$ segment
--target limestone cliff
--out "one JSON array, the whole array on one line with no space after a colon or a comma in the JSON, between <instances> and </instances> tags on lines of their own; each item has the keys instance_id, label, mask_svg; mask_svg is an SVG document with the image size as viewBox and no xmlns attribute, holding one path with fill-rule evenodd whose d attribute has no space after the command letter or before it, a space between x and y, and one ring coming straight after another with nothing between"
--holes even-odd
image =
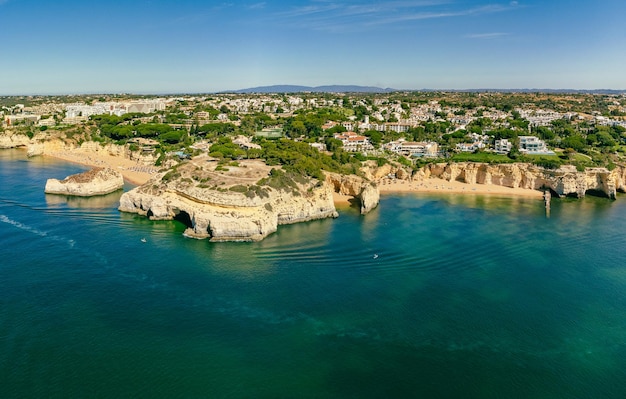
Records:
<instances>
[{"instance_id":1,"label":"limestone cliff","mask_svg":"<svg viewBox=\"0 0 626 399\"><path fill-rule=\"evenodd\" d=\"M355 175L342 175L335 173L326 173L326 182L333 187L335 192L344 195L352 196L359 201L361 213L366 214L378 205L380 195L378 187L362 178Z\"/></svg>"},{"instance_id":2,"label":"limestone cliff","mask_svg":"<svg viewBox=\"0 0 626 399\"><path fill-rule=\"evenodd\" d=\"M11 132L2 132L0 135L0 149L5 149L21 147L27 147L30 142L30 138L28 136L21 134L15 134Z\"/></svg>"},{"instance_id":3,"label":"limestone cliff","mask_svg":"<svg viewBox=\"0 0 626 399\"><path fill-rule=\"evenodd\" d=\"M276 231L278 225L338 216L334 206L331 186L313 179L294 180L276 168L272 168L259 161L241 161L225 167L207 157L197 157L156 178L143 185L123 194L120 200L119 211L142 214L153 220L166 220L177 219L189 224L185 235L196 238L208 238L212 241L257 241Z\"/></svg>"},{"instance_id":4,"label":"limestone cliff","mask_svg":"<svg viewBox=\"0 0 626 399\"><path fill-rule=\"evenodd\" d=\"M371 181L378 181L382 179L391 177L396 179L405 180L411 178L411 170L397 163L386 163L379 167L376 162L371 160L363 163L361 170L365 177L367 179Z\"/></svg>"},{"instance_id":5,"label":"limestone cliff","mask_svg":"<svg viewBox=\"0 0 626 399\"><path fill-rule=\"evenodd\" d=\"M48 179L45 186L45 192L49 194L57 194L77 196L87 196L104 195L122 189L124 184L123 178L120 172L107 168L95 168L85 172L69 176L62 180L52 179Z\"/></svg>"},{"instance_id":6,"label":"limestone cliff","mask_svg":"<svg viewBox=\"0 0 626 399\"><path fill-rule=\"evenodd\" d=\"M611 171L605 168L588 168L584 171L577 171L574 166L563 166L556 170L552 170L525 163L501 164L465 163L448 163L430 164L417 171L412 178L418 181L432 177L440 178L450 181L459 181L472 184L490 184L516 188L520 188L540 190L548 189L558 196L574 196L580 198L584 197L590 191L602 194L614 199L618 191L626 192L626 170L622 167L618 167Z\"/></svg>"},{"instance_id":7,"label":"limestone cliff","mask_svg":"<svg viewBox=\"0 0 626 399\"><path fill-rule=\"evenodd\" d=\"M65 137L62 132L50 130L36 134L32 139L25 135L8 130L0 133L0 149L23 147L27 148L27 156L51 155L71 151L79 151L86 154L90 153L122 157L144 165L154 165L158 155L153 151L145 151L141 149L133 151L131 149L131 144L119 145L111 143L105 144L93 141L78 142L72 139Z\"/></svg>"},{"instance_id":8,"label":"limestone cliff","mask_svg":"<svg viewBox=\"0 0 626 399\"><path fill-rule=\"evenodd\" d=\"M129 145L119 145L110 143L106 144L92 141L87 141L80 144L71 140L66 140L43 133L36 136L28 142L27 147L29 157L41 155L54 155L60 153L71 151L77 151L87 154L92 153L98 155L104 155L120 157L128 159L144 165L153 165L156 160L156 155L153 153L144 153L140 151L131 151Z\"/></svg>"}]
</instances>

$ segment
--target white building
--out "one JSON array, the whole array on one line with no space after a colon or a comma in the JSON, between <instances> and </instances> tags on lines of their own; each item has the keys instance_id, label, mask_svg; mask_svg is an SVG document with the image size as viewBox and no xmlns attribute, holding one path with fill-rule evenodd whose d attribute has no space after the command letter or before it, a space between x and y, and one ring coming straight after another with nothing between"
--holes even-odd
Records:
<instances>
[{"instance_id":1,"label":"white building","mask_svg":"<svg viewBox=\"0 0 626 399\"><path fill-rule=\"evenodd\" d=\"M512 143L507 139L501 139L499 140L495 140L494 146L495 150L496 153L503 154L507 154L511 151L512 147Z\"/></svg>"},{"instance_id":2,"label":"white building","mask_svg":"<svg viewBox=\"0 0 626 399\"><path fill-rule=\"evenodd\" d=\"M309 143L310 146L317 149L318 151L323 152L327 150L327 148L325 144L320 142L315 142L313 143Z\"/></svg>"},{"instance_id":3,"label":"white building","mask_svg":"<svg viewBox=\"0 0 626 399\"><path fill-rule=\"evenodd\" d=\"M490 139L488 135L483 135L475 133L470 133L466 135L471 139L471 143L460 143L456 144L456 149L462 152L473 152L480 149L486 148L488 144Z\"/></svg>"},{"instance_id":4,"label":"white building","mask_svg":"<svg viewBox=\"0 0 626 399\"><path fill-rule=\"evenodd\" d=\"M479 149L485 148L485 144L481 142L474 142L472 143L457 143L456 145L456 149L462 152L473 152Z\"/></svg>"},{"instance_id":5,"label":"white building","mask_svg":"<svg viewBox=\"0 0 626 399\"><path fill-rule=\"evenodd\" d=\"M520 152L528 154L532 154L553 155L555 152L548 150L544 141L534 136L519 136L520 144Z\"/></svg>"},{"instance_id":6,"label":"white building","mask_svg":"<svg viewBox=\"0 0 626 399\"><path fill-rule=\"evenodd\" d=\"M342 141L344 151L356 152L373 150L374 148L370 142L368 137L360 135L354 132L349 131L342 134L335 134L334 138Z\"/></svg>"},{"instance_id":7,"label":"white building","mask_svg":"<svg viewBox=\"0 0 626 399\"><path fill-rule=\"evenodd\" d=\"M397 133L401 133L406 132L410 129L411 125L404 123L393 122L389 122L385 124L385 130L388 131L392 131Z\"/></svg>"},{"instance_id":8,"label":"white building","mask_svg":"<svg viewBox=\"0 0 626 399\"><path fill-rule=\"evenodd\" d=\"M94 115L99 115L104 114L121 116L127 113L151 113L157 111L164 110L166 107L166 102L162 99L158 99L154 100L138 100L121 103L115 102L100 102L93 105L79 104L70 104L66 106L66 116L72 118L81 116L88 117Z\"/></svg>"},{"instance_id":9,"label":"white building","mask_svg":"<svg viewBox=\"0 0 626 399\"><path fill-rule=\"evenodd\" d=\"M392 152L405 156L420 157L434 157L437 155L438 147L437 143L433 142L410 142L403 139L399 139L399 140L386 144L385 148Z\"/></svg>"},{"instance_id":10,"label":"white building","mask_svg":"<svg viewBox=\"0 0 626 399\"><path fill-rule=\"evenodd\" d=\"M45 126L49 127L57 125L56 124L56 120L52 117L51 117L44 119L40 119L38 122L38 126Z\"/></svg>"}]
</instances>

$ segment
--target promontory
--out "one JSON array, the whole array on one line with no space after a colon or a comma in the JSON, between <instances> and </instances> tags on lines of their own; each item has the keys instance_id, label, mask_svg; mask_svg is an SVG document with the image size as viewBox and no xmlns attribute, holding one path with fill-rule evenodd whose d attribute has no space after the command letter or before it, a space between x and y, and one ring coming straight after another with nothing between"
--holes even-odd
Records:
<instances>
[{"instance_id":1,"label":"promontory","mask_svg":"<svg viewBox=\"0 0 626 399\"><path fill-rule=\"evenodd\" d=\"M196 238L208 238L212 241L257 241L276 231L278 225L338 216L333 200L333 180L321 180L283 170L280 166L269 166L259 160L243 160L224 163L208 156L199 156L178 165L154 178L147 183L121 195L119 210L144 215L153 220L179 220L188 226L185 235ZM352 189L357 195L370 190L367 183L358 181L359 189ZM368 209L376 205L368 204ZM369 203L371 195L367 194Z\"/></svg>"}]
</instances>

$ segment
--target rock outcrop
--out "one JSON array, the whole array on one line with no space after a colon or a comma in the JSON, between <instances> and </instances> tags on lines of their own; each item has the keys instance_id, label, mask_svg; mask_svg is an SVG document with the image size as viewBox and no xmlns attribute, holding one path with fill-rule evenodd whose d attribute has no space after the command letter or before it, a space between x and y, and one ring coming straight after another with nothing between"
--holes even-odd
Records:
<instances>
[{"instance_id":1,"label":"rock outcrop","mask_svg":"<svg viewBox=\"0 0 626 399\"><path fill-rule=\"evenodd\" d=\"M385 178L392 178L402 180L407 180L411 178L411 170L397 163L386 163L379 167L376 162L371 160L363 163L361 170L365 177L367 179L371 181L378 181Z\"/></svg>"},{"instance_id":2,"label":"rock outcrop","mask_svg":"<svg viewBox=\"0 0 626 399\"><path fill-rule=\"evenodd\" d=\"M11 132L4 132L0 134L0 149L5 149L21 147L26 147L30 144L30 139L27 135L10 133Z\"/></svg>"},{"instance_id":3,"label":"rock outcrop","mask_svg":"<svg viewBox=\"0 0 626 399\"><path fill-rule=\"evenodd\" d=\"M147 183L121 195L119 211L142 214L153 220L180 220L189 225L184 235L196 238L208 238L212 241L257 241L276 231L278 225L338 216L334 206L331 185L311 179L304 179L296 181L258 161L241 161L235 166L223 167L207 158L195 158L163 175L156 177Z\"/></svg>"},{"instance_id":4,"label":"rock outcrop","mask_svg":"<svg viewBox=\"0 0 626 399\"><path fill-rule=\"evenodd\" d=\"M58 194L76 196L92 196L108 194L123 188L124 182L123 178L120 172L109 168L95 168L88 171L66 177L64 180L48 179L45 186L45 192L49 194Z\"/></svg>"},{"instance_id":5,"label":"rock outcrop","mask_svg":"<svg viewBox=\"0 0 626 399\"><path fill-rule=\"evenodd\" d=\"M131 150L131 144L119 145L110 143L106 144L93 141L87 141L80 143L70 139L64 138L61 133L53 131L40 132L31 139L26 134L19 134L8 130L0 133L0 149L23 147L27 149L27 156L30 157L44 155L54 155L65 152L72 151L79 151L86 154L91 153L102 155L107 155L121 157L131 160L143 165L154 165L158 155L153 151L146 151L151 148L140 148L134 151Z\"/></svg>"},{"instance_id":6,"label":"rock outcrop","mask_svg":"<svg viewBox=\"0 0 626 399\"><path fill-rule=\"evenodd\" d=\"M431 177L439 178L450 181L459 181L472 184L490 184L516 188L543 190L548 189L558 196L571 196L582 198L589 192L599 193L613 199L618 191L626 192L625 178L626 172L623 167L618 167L611 171L605 168L588 168L584 171L577 171L574 166L562 166L558 169L552 170L525 163L501 164L467 163L442 163L428 165L416 172L412 178L419 181Z\"/></svg>"},{"instance_id":7,"label":"rock outcrop","mask_svg":"<svg viewBox=\"0 0 626 399\"><path fill-rule=\"evenodd\" d=\"M378 205L380 195L378 187L362 178L355 175L342 175L335 173L326 173L326 182L333 187L334 191L340 194L351 196L358 200L360 205L360 210L362 214L366 214Z\"/></svg>"}]
</instances>

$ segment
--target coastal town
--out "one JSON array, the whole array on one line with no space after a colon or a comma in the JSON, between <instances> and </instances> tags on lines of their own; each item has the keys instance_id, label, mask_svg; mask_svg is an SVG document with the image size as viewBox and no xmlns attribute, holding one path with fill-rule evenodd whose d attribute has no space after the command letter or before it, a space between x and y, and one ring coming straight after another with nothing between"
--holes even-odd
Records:
<instances>
[{"instance_id":1,"label":"coastal town","mask_svg":"<svg viewBox=\"0 0 626 399\"><path fill-rule=\"evenodd\" d=\"M1 129L33 135L46 130L75 131L90 125L101 115L123 118L126 125L164 125L175 131L182 131L194 137L194 145L210 132L252 138L285 138L304 141L321 151L329 151L328 145L340 145L344 151L361 154L366 157L400 156L412 162L424 159L450 159L459 154L483 153L520 155L556 157L567 150L570 160L573 152L590 155L588 159L608 161L608 157L593 153L595 148L605 155L609 149L620 156L626 135L626 95L510 93L407 93L376 94L342 93L225 94L136 98L138 96L6 97L0 99ZM125 129L128 133L109 137L114 140L127 142L138 137L158 140L158 133L142 134L141 130ZM243 147L253 140L240 140Z\"/></svg>"},{"instance_id":2,"label":"coastal town","mask_svg":"<svg viewBox=\"0 0 626 399\"><path fill-rule=\"evenodd\" d=\"M229 398L626 399L626 232L619 224L626 219L626 72L626 1L457 0L137 1L40 1L0 0L0 244L0 399L131 398Z\"/></svg>"}]
</instances>

